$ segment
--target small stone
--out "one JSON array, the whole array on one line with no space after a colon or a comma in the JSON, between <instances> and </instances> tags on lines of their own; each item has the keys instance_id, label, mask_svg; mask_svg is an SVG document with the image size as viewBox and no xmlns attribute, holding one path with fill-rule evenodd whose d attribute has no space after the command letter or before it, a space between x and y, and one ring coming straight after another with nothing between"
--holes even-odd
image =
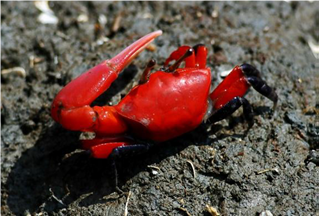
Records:
<instances>
[{"instance_id":1,"label":"small stone","mask_svg":"<svg viewBox=\"0 0 320 217\"><path fill-rule=\"evenodd\" d=\"M263 211L260 215L261 216L273 216L273 214L268 210Z\"/></svg>"}]
</instances>

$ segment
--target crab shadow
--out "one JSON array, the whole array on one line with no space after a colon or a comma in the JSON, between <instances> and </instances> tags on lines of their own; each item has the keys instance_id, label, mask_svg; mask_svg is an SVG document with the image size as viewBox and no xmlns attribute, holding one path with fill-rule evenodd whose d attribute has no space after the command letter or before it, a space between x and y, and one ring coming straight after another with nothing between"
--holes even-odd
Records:
<instances>
[{"instance_id":1,"label":"crab shadow","mask_svg":"<svg viewBox=\"0 0 320 217\"><path fill-rule=\"evenodd\" d=\"M18 215L35 214L41 212L52 213L67 207L72 203L78 206L87 206L99 203L105 203L110 200L118 199L119 195L115 193L118 197L114 198L115 186L115 177L114 168L110 159L100 160L92 158L85 152L80 150L79 133L69 131L64 129L58 124L53 124L41 137L32 148L23 153L13 167L6 183L8 191L8 196L7 203L14 214ZM125 191L129 191L127 182L142 171L148 171L148 165L157 164L166 158L174 155L182 151L190 145L211 145L219 140L230 136L235 137L243 137L243 134L227 134L219 133L224 127L219 124L214 124L209 132L207 130L208 124L202 124L195 130L182 136L167 142L154 146L151 150L146 153L131 157L121 158L117 161L118 177L118 187ZM242 117L235 117L234 123L227 127L228 129L244 122ZM210 139L211 134L220 134L214 139Z\"/></svg>"},{"instance_id":2,"label":"crab shadow","mask_svg":"<svg viewBox=\"0 0 320 217\"><path fill-rule=\"evenodd\" d=\"M35 146L23 153L14 166L10 174L6 183L8 191L8 195L7 204L15 215L35 214L41 212L52 213L67 207L73 203L80 207L100 203L105 203L110 200L115 200L112 195L116 192L115 185L115 177L114 168L110 159L100 160L92 158L85 152L79 150L80 144L78 140L80 133L74 132L63 129L59 124L55 124L48 129L36 143ZM148 171L148 165L157 164L166 158L174 155L182 151L190 145L211 145L219 140L230 136L237 137L245 136L241 134L220 134L214 139L209 139L210 135L217 133L224 127L218 124L213 125L210 131L207 131L208 124L202 124L195 130L182 136L172 140L155 146L147 153L131 157L122 158L117 160L118 176L118 185L122 190L128 191L126 183L142 171ZM237 116L234 121L238 124L243 123L243 119Z\"/></svg>"},{"instance_id":3,"label":"crab shadow","mask_svg":"<svg viewBox=\"0 0 320 217\"><path fill-rule=\"evenodd\" d=\"M15 162L5 183L8 190L7 204L12 212L17 215L35 214L37 212L44 210L49 212L65 206L73 201L78 197L89 192L100 192L107 194L114 190L114 186L108 188L104 191L101 191L102 187L109 185L110 176L112 176L111 169L108 168L108 161L99 161L91 158L87 154L74 152L79 146L79 132L72 132L64 129L58 124L53 124L53 126L47 128L41 135L33 147L22 153L21 157ZM128 81L132 80L138 72L136 66L130 64L119 76L119 77L104 94L95 101L96 106L103 104L121 91L128 85ZM57 198L63 199L59 202Z\"/></svg>"},{"instance_id":4,"label":"crab shadow","mask_svg":"<svg viewBox=\"0 0 320 217\"><path fill-rule=\"evenodd\" d=\"M77 150L79 143L79 133L71 132L62 128L59 124L55 124L47 130L31 149L25 151L12 168L6 183L8 191L8 196L7 203L11 211L16 215L34 214L42 212L53 213L74 203L80 206L88 206L92 204L104 203L110 199L104 197L106 197L115 191L115 179L114 170L110 159L100 160L92 158L85 152ZM192 137L192 134L188 134L180 138L153 147L149 152L139 155L133 157L123 158L117 161L119 187L125 191L128 189L123 188L127 182L129 180L140 172L147 170L147 166L161 161L167 157L177 154L193 142L182 142L182 140L187 141Z\"/></svg>"}]
</instances>

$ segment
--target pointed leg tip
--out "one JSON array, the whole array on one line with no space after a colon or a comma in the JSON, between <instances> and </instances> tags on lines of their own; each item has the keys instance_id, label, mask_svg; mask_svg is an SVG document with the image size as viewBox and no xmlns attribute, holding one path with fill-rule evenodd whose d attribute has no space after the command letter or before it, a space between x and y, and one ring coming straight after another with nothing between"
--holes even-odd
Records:
<instances>
[{"instance_id":1,"label":"pointed leg tip","mask_svg":"<svg viewBox=\"0 0 320 217\"><path fill-rule=\"evenodd\" d=\"M252 128L254 124L254 120L248 122L248 127L247 132Z\"/></svg>"},{"instance_id":2,"label":"pointed leg tip","mask_svg":"<svg viewBox=\"0 0 320 217\"><path fill-rule=\"evenodd\" d=\"M254 125L254 121L252 120L253 121L248 121L247 126L247 128L243 135L243 139L244 138L246 137L253 126Z\"/></svg>"},{"instance_id":3,"label":"pointed leg tip","mask_svg":"<svg viewBox=\"0 0 320 217\"><path fill-rule=\"evenodd\" d=\"M276 108L278 103L278 97L275 93L275 99L273 101L274 104L273 107L274 112Z\"/></svg>"},{"instance_id":4,"label":"pointed leg tip","mask_svg":"<svg viewBox=\"0 0 320 217\"><path fill-rule=\"evenodd\" d=\"M274 102L273 107L273 114L275 111L277 106L277 102Z\"/></svg>"}]
</instances>

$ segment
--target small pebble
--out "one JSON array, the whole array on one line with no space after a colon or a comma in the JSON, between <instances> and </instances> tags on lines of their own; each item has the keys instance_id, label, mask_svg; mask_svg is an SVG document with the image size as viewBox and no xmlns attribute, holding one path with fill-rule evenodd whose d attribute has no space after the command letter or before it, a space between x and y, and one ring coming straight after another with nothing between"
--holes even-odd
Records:
<instances>
[{"instance_id":1,"label":"small pebble","mask_svg":"<svg viewBox=\"0 0 320 217\"><path fill-rule=\"evenodd\" d=\"M273 216L273 214L268 210L263 211L260 215L261 216Z\"/></svg>"}]
</instances>

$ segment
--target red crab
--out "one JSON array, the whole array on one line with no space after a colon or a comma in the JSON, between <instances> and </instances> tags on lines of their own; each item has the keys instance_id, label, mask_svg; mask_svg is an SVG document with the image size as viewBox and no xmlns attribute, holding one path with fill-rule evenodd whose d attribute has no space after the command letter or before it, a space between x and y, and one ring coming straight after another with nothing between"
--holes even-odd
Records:
<instances>
[{"instance_id":1,"label":"red crab","mask_svg":"<svg viewBox=\"0 0 320 217\"><path fill-rule=\"evenodd\" d=\"M249 103L243 96L250 86L277 104L277 94L261 79L259 71L249 64L244 64L235 67L213 92L210 92L211 80L211 71L206 66L207 50L205 46L200 44L193 47L181 46L169 56L160 70L149 74L156 62L151 60L147 66L140 80L140 84L136 86L115 106L89 106L92 102L108 88L122 70L149 44L157 37L162 34L162 31L155 31L141 38L110 60L106 60L89 70L72 81L62 89L54 99L51 110L52 117L64 127L70 130L95 132L96 136L93 140L82 140L83 148L91 151L93 158L106 158L111 155L115 155L145 151L149 149L151 144L147 142L138 142L128 135L132 135L140 141L152 141L156 144L179 136L196 128L203 121L208 119L213 123L221 120L230 115L241 106L243 106L244 116L251 127L253 123L253 112ZM185 68L179 68L179 64L185 62ZM172 66L168 64L174 60Z\"/></svg>"}]
</instances>

